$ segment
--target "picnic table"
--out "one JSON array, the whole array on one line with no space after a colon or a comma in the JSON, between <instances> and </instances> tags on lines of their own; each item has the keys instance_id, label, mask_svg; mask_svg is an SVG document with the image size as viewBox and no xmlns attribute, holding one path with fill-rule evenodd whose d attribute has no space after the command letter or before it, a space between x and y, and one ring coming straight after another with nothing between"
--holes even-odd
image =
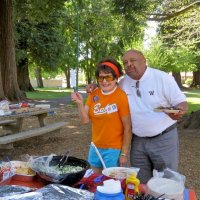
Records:
<instances>
[{"instance_id":1,"label":"picnic table","mask_svg":"<svg viewBox=\"0 0 200 200\"><path fill-rule=\"evenodd\" d=\"M12 114L4 115L0 116L0 126L2 126L3 130L7 131L6 135L5 133L0 133L0 148L12 148L13 144L11 143L21 140L40 135L51 132L56 130L60 130L60 129L68 124L67 122L56 122L52 124L47 124L45 123L45 119L48 115L49 113L53 113L58 109L56 108L24 108L21 112L17 111L16 112L12 112ZM39 127L30 129L25 131L22 130L24 120L30 117L35 117L37 118L39 123Z\"/></svg>"},{"instance_id":2,"label":"picnic table","mask_svg":"<svg viewBox=\"0 0 200 200\"><path fill-rule=\"evenodd\" d=\"M100 174L93 174L88 177L83 177L78 183L71 187L86 189L84 188L83 184L87 184L89 187L85 188L89 191L95 193L96 189L97 186L102 185L104 180L108 180L108 178L103 176L102 181L100 182L93 181L100 176L102 177L102 175ZM31 187L36 188L40 188L44 187L49 183L37 176L33 181L29 182L17 181L12 179L6 184L9 185L17 185ZM187 187L184 192L184 200L197 200L197 197L195 191L191 189L187 189ZM148 192L145 184L141 184L140 187L140 191L144 193ZM122 184L122 189L123 187L123 182ZM77 187L78 186L80 187Z\"/></svg>"}]
</instances>

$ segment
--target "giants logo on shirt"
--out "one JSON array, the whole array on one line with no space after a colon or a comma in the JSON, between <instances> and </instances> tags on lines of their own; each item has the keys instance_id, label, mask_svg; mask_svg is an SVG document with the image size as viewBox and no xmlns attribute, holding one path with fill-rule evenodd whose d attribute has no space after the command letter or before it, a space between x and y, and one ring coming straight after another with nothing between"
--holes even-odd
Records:
<instances>
[{"instance_id":1,"label":"giants logo on shirt","mask_svg":"<svg viewBox=\"0 0 200 200\"><path fill-rule=\"evenodd\" d=\"M105 107L101 107L101 105L102 104L98 103L94 106L94 115L99 115L108 113L106 114L109 114L115 112L117 112L118 111L117 106L116 104L110 104L112 105L107 104Z\"/></svg>"}]
</instances>

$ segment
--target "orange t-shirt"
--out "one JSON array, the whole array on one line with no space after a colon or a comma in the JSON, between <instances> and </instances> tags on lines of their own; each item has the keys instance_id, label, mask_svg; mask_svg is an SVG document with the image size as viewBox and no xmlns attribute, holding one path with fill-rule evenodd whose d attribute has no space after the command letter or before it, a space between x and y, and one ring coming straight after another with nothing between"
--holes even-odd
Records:
<instances>
[{"instance_id":1,"label":"orange t-shirt","mask_svg":"<svg viewBox=\"0 0 200 200\"><path fill-rule=\"evenodd\" d=\"M108 95L102 94L100 87L93 92L90 94L86 102L86 105L89 106L89 116L92 122L92 140L97 147L102 148L110 148L121 149L122 145L123 135L124 134L122 120L121 122L121 118L129 115L129 109L128 100L126 94L119 88L116 89L113 93Z\"/></svg>"}]
</instances>

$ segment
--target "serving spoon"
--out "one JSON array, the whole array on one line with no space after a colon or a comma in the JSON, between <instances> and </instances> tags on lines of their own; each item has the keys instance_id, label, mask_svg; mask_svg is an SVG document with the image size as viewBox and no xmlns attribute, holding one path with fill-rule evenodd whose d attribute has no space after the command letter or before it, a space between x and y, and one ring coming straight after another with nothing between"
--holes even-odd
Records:
<instances>
[{"instance_id":1,"label":"serving spoon","mask_svg":"<svg viewBox=\"0 0 200 200\"><path fill-rule=\"evenodd\" d=\"M94 148L102 164L104 170L105 168L106 170L106 167L105 162L104 162L102 157L99 152L97 148L93 142L91 142L92 147Z\"/></svg>"},{"instance_id":2,"label":"serving spoon","mask_svg":"<svg viewBox=\"0 0 200 200\"><path fill-rule=\"evenodd\" d=\"M58 163L58 167L62 167L65 163L67 160L69 155L69 151L67 150L61 158Z\"/></svg>"}]
</instances>

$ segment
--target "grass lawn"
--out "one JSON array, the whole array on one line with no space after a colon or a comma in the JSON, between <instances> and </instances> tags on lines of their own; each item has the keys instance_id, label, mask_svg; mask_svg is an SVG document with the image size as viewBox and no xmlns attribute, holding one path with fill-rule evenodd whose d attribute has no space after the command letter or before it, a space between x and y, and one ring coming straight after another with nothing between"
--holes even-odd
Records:
<instances>
[{"instance_id":1,"label":"grass lawn","mask_svg":"<svg viewBox=\"0 0 200 200\"><path fill-rule=\"evenodd\" d=\"M63 98L70 95L70 93L74 90L70 89L66 89L50 88L33 88L36 90L33 92L26 92L27 98L32 99L48 99Z\"/></svg>"},{"instance_id":2,"label":"grass lawn","mask_svg":"<svg viewBox=\"0 0 200 200\"><path fill-rule=\"evenodd\" d=\"M49 88L35 88L35 91L33 92L27 92L26 94L28 98L33 99L50 99L59 98L63 98L70 95L70 93L74 90L72 89L67 89ZM200 89L193 89L185 91L184 90L185 95L186 95L189 107L188 113L190 113L193 111L200 110Z\"/></svg>"},{"instance_id":3,"label":"grass lawn","mask_svg":"<svg viewBox=\"0 0 200 200\"><path fill-rule=\"evenodd\" d=\"M186 94L188 105L188 113L191 113L193 111L200 110L200 89L194 89L190 90L184 91L185 96Z\"/></svg>"}]
</instances>

